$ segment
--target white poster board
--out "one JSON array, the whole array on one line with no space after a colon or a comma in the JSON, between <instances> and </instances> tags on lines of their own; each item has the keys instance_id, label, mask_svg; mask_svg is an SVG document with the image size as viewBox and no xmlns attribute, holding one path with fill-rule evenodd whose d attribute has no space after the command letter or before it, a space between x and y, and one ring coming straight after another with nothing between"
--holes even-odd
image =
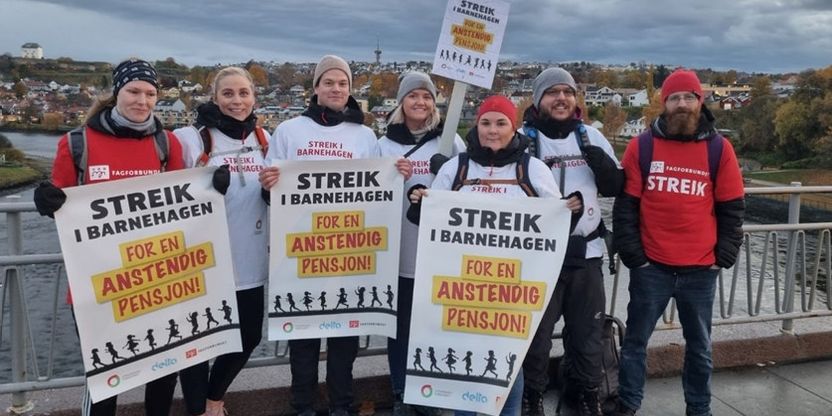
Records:
<instances>
[{"instance_id":1,"label":"white poster board","mask_svg":"<svg viewBox=\"0 0 832 416\"><path fill-rule=\"evenodd\" d=\"M414 317L418 313L419 319L412 319L411 324L404 401L408 403L498 415L517 376L546 306L551 298L565 254L571 215L563 200L538 198L509 198L483 194L431 190L422 203L413 303Z\"/></svg>"},{"instance_id":2,"label":"white poster board","mask_svg":"<svg viewBox=\"0 0 832 416\"><path fill-rule=\"evenodd\" d=\"M68 199L55 216L79 333L85 371L92 400L96 402L222 354L241 351L240 336L224 199L211 185L213 168L198 168L63 189Z\"/></svg>"},{"instance_id":3,"label":"white poster board","mask_svg":"<svg viewBox=\"0 0 832 416\"><path fill-rule=\"evenodd\" d=\"M395 168L395 158L367 159L312 161L277 161L280 171L280 181L271 190L269 315L268 326L269 340L301 339L361 335L396 336L396 301L401 221L403 177Z\"/></svg>"},{"instance_id":4,"label":"white poster board","mask_svg":"<svg viewBox=\"0 0 832 416\"><path fill-rule=\"evenodd\" d=\"M432 73L448 78L489 89L491 88L496 71L497 64L509 13L509 3L499 0L449 0L445 14L433 62Z\"/></svg>"}]
</instances>

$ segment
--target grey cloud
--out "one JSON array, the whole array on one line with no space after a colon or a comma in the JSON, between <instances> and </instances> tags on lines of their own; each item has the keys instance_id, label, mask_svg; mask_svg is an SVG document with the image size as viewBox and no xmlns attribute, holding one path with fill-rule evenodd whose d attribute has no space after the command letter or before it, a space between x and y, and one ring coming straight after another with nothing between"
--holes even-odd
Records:
<instances>
[{"instance_id":1,"label":"grey cloud","mask_svg":"<svg viewBox=\"0 0 832 416\"><path fill-rule=\"evenodd\" d=\"M774 1L764 0L658 2L643 0L600 0L580 2L561 0L517 0L511 2L511 12L502 52L504 58L526 61L587 61L607 63L652 62L706 68L777 72L832 65L827 51L832 49L832 2L825 0ZM66 8L68 16L43 16L57 23L72 18L71 12L77 10L96 14L115 22L101 27L129 30L132 21L145 32L131 34L140 38L146 32L149 45L140 45L139 52L156 59L171 56L190 65L237 62L249 59L283 61L314 61L324 53L337 53L348 59L370 61L378 37L382 47L384 60L432 59L446 3L442 0L388 1L355 0L217 1L196 1L146 0L139 2L105 0L26 2L26 6L51 4ZM61 30L50 33L33 33L30 40L42 42L51 56L66 55L50 49ZM100 46L100 59L114 61L125 55L114 42ZM20 46L1 43L8 51L16 53ZM3 0L13 7L24 4L22 0ZM0 27L0 39L11 37ZM106 40L110 34L102 33L97 36Z\"/></svg>"}]
</instances>

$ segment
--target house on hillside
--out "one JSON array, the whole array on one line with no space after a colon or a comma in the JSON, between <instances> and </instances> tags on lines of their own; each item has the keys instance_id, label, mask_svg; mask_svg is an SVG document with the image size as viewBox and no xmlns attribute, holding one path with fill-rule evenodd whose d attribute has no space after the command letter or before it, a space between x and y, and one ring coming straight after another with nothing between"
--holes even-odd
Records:
<instances>
[{"instance_id":1,"label":"house on hillside","mask_svg":"<svg viewBox=\"0 0 832 416\"><path fill-rule=\"evenodd\" d=\"M612 101L618 105L620 105L623 97L616 91L608 87L604 86L605 87L587 87L585 95L585 103L589 106L604 106L607 102Z\"/></svg>"},{"instance_id":2,"label":"house on hillside","mask_svg":"<svg viewBox=\"0 0 832 416\"><path fill-rule=\"evenodd\" d=\"M628 120L625 124L621 131L620 135L626 137L631 137L636 136L642 133L646 128L646 119L643 115L640 118Z\"/></svg>"},{"instance_id":3,"label":"house on hillside","mask_svg":"<svg viewBox=\"0 0 832 416\"><path fill-rule=\"evenodd\" d=\"M191 125L195 119L196 113L193 111L188 111L183 101L179 99L173 100L166 99L164 100L158 100L154 110L154 115L160 119L164 126L171 128L177 128Z\"/></svg>"},{"instance_id":4,"label":"house on hillside","mask_svg":"<svg viewBox=\"0 0 832 416\"><path fill-rule=\"evenodd\" d=\"M649 105L649 99L646 88L633 93L629 93L627 97L628 105L632 107L641 107Z\"/></svg>"},{"instance_id":5,"label":"house on hillside","mask_svg":"<svg viewBox=\"0 0 832 416\"><path fill-rule=\"evenodd\" d=\"M37 43L29 42L31 43L26 43L21 46L21 57L28 59L43 59L43 50L41 46Z\"/></svg>"},{"instance_id":6,"label":"house on hillside","mask_svg":"<svg viewBox=\"0 0 832 416\"><path fill-rule=\"evenodd\" d=\"M184 103L180 98L175 100L158 100L155 107L154 111L165 112L176 112L185 111L186 107Z\"/></svg>"}]
</instances>

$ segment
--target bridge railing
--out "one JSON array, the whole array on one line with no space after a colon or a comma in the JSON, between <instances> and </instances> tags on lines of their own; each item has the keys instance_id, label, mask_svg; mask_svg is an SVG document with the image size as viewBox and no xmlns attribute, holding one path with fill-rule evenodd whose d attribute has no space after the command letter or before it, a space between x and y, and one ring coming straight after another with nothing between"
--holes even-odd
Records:
<instances>
[{"instance_id":1,"label":"bridge railing","mask_svg":"<svg viewBox=\"0 0 832 416\"><path fill-rule=\"evenodd\" d=\"M832 315L832 302L828 293L832 285L832 222L800 223L801 194L832 193L832 186L804 186L794 183L786 187L745 188L748 195L787 195L789 207L788 222L780 224L744 225L744 241L737 264L731 269L719 271L717 302L720 315L714 319L714 326L759 322L782 321L781 331L791 333L795 319ZM59 295L63 282L63 259L60 253L22 254L23 228L20 214L35 211L34 204L26 202L0 202L0 213L5 213L8 247L8 255L0 256L0 269L3 273L0 300L0 346L8 342L11 358L11 381L0 385L0 394L12 394L11 410L20 414L30 410L32 405L25 397L28 391L84 385L84 376L54 377L56 334L56 320L61 302ZM24 281L23 265L59 265L51 294L51 327L47 339L33 336ZM248 367L283 365L288 363L288 344L284 342L275 342L273 354L250 359ZM616 260L617 266L609 299L609 314L616 314L616 303L626 290L621 262ZM675 304L671 302L657 326L658 331L677 328ZM370 346L370 337L362 337L360 356L387 354L385 348ZM3 326L8 311L9 320L8 331ZM45 370L38 363L42 360L47 361ZM807 244L807 239L813 240L815 244Z\"/></svg>"}]
</instances>

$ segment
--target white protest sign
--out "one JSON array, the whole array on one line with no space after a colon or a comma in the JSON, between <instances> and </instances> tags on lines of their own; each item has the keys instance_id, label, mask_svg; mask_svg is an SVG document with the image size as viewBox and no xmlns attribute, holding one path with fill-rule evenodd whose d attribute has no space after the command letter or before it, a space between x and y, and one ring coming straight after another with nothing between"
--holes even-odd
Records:
<instances>
[{"instance_id":1,"label":"white protest sign","mask_svg":"<svg viewBox=\"0 0 832 416\"><path fill-rule=\"evenodd\" d=\"M360 335L396 336L396 300L402 203L403 178L395 168L395 158L312 161L279 161L280 181L271 191L269 317L269 340L300 339Z\"/></svg>"},{"instance_id":2,"label":"white protest sign","mask_svg":"<svg viewBox=\"0 0 832 416\"><path fill-rule=\"evenodd\" d=\"M223 195L213 189L211 182L213 168L201 168L66 188L67 201L55 216L61 246L64 257L83 354L83 361L91 397L96 402L222 354L241 351L235 292Z\"/></svg>"},{"instance_id":3,"label":"white protest sign","mask_svg":"<svg viewBox=\"0 0 832 416\"><path fill-rule=\"evenodd\" d=\"M405 395L405 402L433 407L474 411L492 415L499 414L521 367L530 343L553 292L565 253L571 215L563 200L542 198L510 198L484 194L431 190L422 202L414 293L413 309L420 317L411 321Z\"/></svg>"},{"instance_id":4,"label":"white protest sign","mask_svg":"<svg viewBox=\"0 0 832 416\"><path fill-rule=\"evenodd\" d=\"M432 73L451 79L490 89L495 75L500 51L509 13L509 3L498 0L449 0L433 62Z\"/></svg>"}]
</instances>

